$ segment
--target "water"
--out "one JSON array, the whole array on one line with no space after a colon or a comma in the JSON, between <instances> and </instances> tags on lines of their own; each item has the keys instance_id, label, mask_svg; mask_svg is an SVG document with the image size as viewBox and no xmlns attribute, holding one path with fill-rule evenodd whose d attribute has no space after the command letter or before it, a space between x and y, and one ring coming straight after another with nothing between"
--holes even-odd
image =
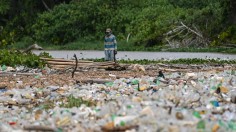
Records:
<instances>
[{"instance_id":1,"label":"water","mask_svg":"<svg viewBox=\"0 0 236 132\"><path fill-rule=\"evenodd\" d=\"M128 59L132 60L137 59L137 60L144 59L153 60L166 59L170 59L189 58L211 58L230 59L236 59L236 55L232 54L212 53L203 53L197 52L199 53L183 52L143 52L137 51L139 52L127 51L118 51L117 57L116 55L117 60L123 59L127 60ZM49 51L45 51L46 52L50 53L54 58L62 58L69 59L73 58L73 55L76 54L79 59L94 59L99 58L97 59L104 58L104 51L97 51L77 50L51 50ZM33 53L38 54L44 51L33 51Z\"/></svg>"}]
</instances>

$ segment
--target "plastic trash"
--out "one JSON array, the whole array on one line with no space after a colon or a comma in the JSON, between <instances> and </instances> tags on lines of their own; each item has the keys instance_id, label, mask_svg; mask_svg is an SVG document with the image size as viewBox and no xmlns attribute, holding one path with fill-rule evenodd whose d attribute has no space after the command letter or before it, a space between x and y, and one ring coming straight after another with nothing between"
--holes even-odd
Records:
<instances>
[{"instance_id":1,"label":"plastic trash","mask_svg":"<svg viewBox=\"0 0 236 132\"><path fill-rule=\"evenodd\" d=\"M107 86L112 87L114 83L112 82L108 82L104 84Z\"/></svg>"},{"instance_id":2,"label":"plastic trash","mask_svg":"<svg viewBox=\"0 0 236 132\"><path fill-rule=\"evenodd\" d=\"M217 132L219 130L220 126L217 124L215 124L212 128L212 132Z\"/></svg>"},{"instance_id":3,"label":"plastic trash","mask_svg":"<svg viewBox=\"0 0 236 132\"><path fill-rule=\"evenodd\" d=\"M193 116L199 119L201 119L201 116L199 112L195 111L193 112Z\"/></svg>"},{"instance_id":4,"label":"plastic trash","mask_svg":"<svg viewBox=\"0 0 236 132\"><path fill-rule=\"evenodd\" d=\"M160 77L165 78L165 77L162 71L159 71L158 74L157 78L158 77Z\"/></svg>"},{"instance_id":5,"label":"plastic trash","mask_svg":"<svg viewBox=\"0 0 236 132\"><path fill-rule=\"evenodd\" d=\"M236 131L236 121L231 120L231 121L228 122L228 126L231 130Z\"/></svg>"},{"instance_id":6,"label":"plastic trash","mask_svg":"<svg viewBox=\"0 0 236 132\"><path fill-rule=\"evenodd\" d=\"M7 91L7 87L0 87L0 94L2 92L6 92Z\"/></svg>"},{"instance_id":7,"label":"plastic trash","mask_svg":"<svg viewBox=\"0 0 236 132\"><path fill-rule=\"evenodd\" d=\"M139 80L135 79L130 82L134 85L135 85L139 84Z\"/></svg>"},{"instance_id":8,"label":"plastic trash","mask_svg":"<svg viewBox=\"0 0 236 132\"><path fill-rule=\"evenodd\" d=\"M223 93L228 93L229 92L228 88L227 88L223 86L218 87L220 88L220 92Z\"/></svg>"},{"instance_id":9,"label":"plastic trash","mask_svg":"<svg viewBox=\"0 0 236 132\"><path fill-rule=\"evenodd\" d=\"M235 104L236 104L236 94L232 94L231 97L231 102Z\"/></svg>"},{"instance_id":10,"label":"plastic trash","mask_svg":"<svg viewBox=\"0 0 236 132\"><path fill-rule=\"evenodd\" d=\"M6 71L7 70L7 66L6 65L2 65L1 68L2 71Z\"/></svg>"},{"instance_id":11,"label":"plastic trash","mask_svg":"<svg viewBox=\"0 0 236 132\"><path fill-rule=\"evenodd\" d=\"M181 120L185 119L184 118L184 115L180 112L176 112L175 117L176 115L176 119Z\"/></svg>"},{"instance_id":12,"label":"plastic trash","mask_svg":"<svg viewBox=\"0 0 236 132\"><path fill-rule=\"evenodd\" d=\"M205 121L204 120L200 120L197 124L197 129L205 129L206 125L205 127Z\"/></svg>"},{"instance_id":13,"label":"plastic trash","mask_svg":"<svg viewBox=\"0 0 236 132\"><path fill-rule=\"evenodd\" d=\"M215 107L219 107L219 102L217 101L211 101L211 104Z\"/></svg>"},{"instance_id":14,"label":"plastic trash","mask_svg":"<svg viewBox=\"0 0 236 132\"><path fill-rule=\"evenodd\" d=\"M138 118L135 116L125 116L123 117L115 117L114 119L114 123L115 127L121 126L125 126L132 125L135 118Z\"/></svg>"},{"instance_id":15,"label":"plastic trash","mask_svg":"<svg viewBox=\"0 0 236 132\"><path fill-rule=\"evenodd\" d=\"M196 72L190 74L186 74L173 71L165 73L165 79L162 77L150 77L145 72L145 76L116 79L112 83L100 84L70 84L69 79L57 74L47 75L51 77L49 79L46 75L24 77L14 77L9 80L0 82L3 87L3 93L0 88L0 131L21 131L26 125L49 126L55 127L59 131L103 131L106 125L106 130L117 131L125 130L134 131L214 131L235 131L235 103L236 101L234 80L235 76L228 71L222 71ZM11 89L2 84L9 81L8 86L14 85ZM77 99L82 98L79 102L68 97L72 96ZM35 70L24 68L23 70L35 71ZM53 76L61 76L57 79L53 78ZM17 84L22 88L16 88ZM27 83L32 87L26 86ZM92 103L85 102L90 100ZM74 105L80 103L83 105ZM56 83L57 80L62 81ZM137 130L134 126L138 126Z\"/></svg>"}]
</instances>

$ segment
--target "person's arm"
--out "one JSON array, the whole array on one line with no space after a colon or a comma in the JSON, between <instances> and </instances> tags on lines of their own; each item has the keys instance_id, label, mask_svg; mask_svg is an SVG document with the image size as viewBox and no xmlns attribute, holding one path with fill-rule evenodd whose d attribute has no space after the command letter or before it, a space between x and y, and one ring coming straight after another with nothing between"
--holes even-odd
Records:
<instances>
[{"instance_id":1,"label":"person's arm","mask_svg":"<svg viewBox=\"0 0 236 132\"><path fill-rule=\"evenodd\" d=\"M117 52L117 42L115 37L114 36L114 40L113 40L115 48L115 55Z\"/></svg>"}]
</instances>

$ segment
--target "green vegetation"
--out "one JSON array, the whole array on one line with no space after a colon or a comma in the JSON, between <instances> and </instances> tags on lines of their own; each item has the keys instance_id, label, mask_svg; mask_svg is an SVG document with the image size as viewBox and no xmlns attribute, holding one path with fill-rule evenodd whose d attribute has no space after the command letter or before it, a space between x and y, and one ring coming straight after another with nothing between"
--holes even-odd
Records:
<instances>
[{"instance_id":1,"label":"green vegetation","mask_svg":"<svg viewBox=\"0 0 236 132\"><path fill-rule=\"evenodd\" d=\"M173 52L214 52L225 53L229 53L227 54L234 53L235 55L236 51L236 48L222 47L211 47L213 48L209 47L211 48L182 48L170 49L166 49L166 51Z\"/></svg>"},{"instance_id":2,"label":"green vegetation","mask_svg":"<svg viewBox=\"0 0 236 132\"><path fill-rule=\"evenodd\" d=\"M150 64L155 64L159 63L168 64L213 64L217 65L222 64L236 64L236 60L235 59L233 60L229 60L213 59L203 59L197 58L193 58L191 59L183 59L167 60L149 60L145 59L141 60L125 60L121 59L123 60L118 60L118 63L129 64L141 64L145 65ZM96 62L103 62L104 60L104 58L100 59L88 59Z\"/></svg>"},{"instance_id":3,"label":"green vegetation","mask_svg":"<svg viewBox=\"0 0 236 132\"><path fill-rule=\"evenodd\" d=\"M132 41L128 42L124 41L119 41L118 44L118 51L154 51L158 52L158 51L177 52L210 52L229 53L236 53L236 48L224 47L216 47L198 48L190 48L192 47L186 48L170 48L167 46L161 45L157 45L150 47L146 47L143 45L134 45L136 44ZM78 40L78 41L66 44L67 45L54 45L42 44L39 46L41 46L46 50L103 50L103 42L101 41L94 41ZM13 46L11 46L15 49L24 49L29 46L30 46L30 43L18 42Z\"/></svg>"},{"instance_id":4,"label":"green vegetation","mask_svg":"<svg viewBox=\"0 0 236 132\"><path fill-rule=\"evenodd\" d=\"M45 66L45 62L41 60L40 61L40 57L45 57L49 58L51 57L48 53L44 52L43 52L39 55L38 56L32 53L23 53L17 50L0 50L0 64L3 65L12 66L14 67L18 65L24 65L30 67L36 67L42 68ZM194 58L192 59L186 59L166 60L161 60L163 59L157 60L146 60L148 59L140 60L118 60L118 63L133 64L154 64L158 63L173 64L216 64L236 64L236 60L231 60L211 59L204 59ZM103 62L104 60L104 58L100 59L88 59L97 62ZM69 99L69 103L71 98L71 100L75 99L72 97L70 98ZM83 100L81 99L77 99L79 100L83 102Z\"/></svg>"},{"instance_id":5,"label":"green vegetation","mask_svg":"<svg viewBox=\"0 0 236 132\"><path fill-rule=\"evenodd\" d=\"M231 0L178 0L138 0L134 1L128 0L59 0L37 0L39 1L25 0L18 1L10 0L0 0L0 48L12 48L10 47L24 48L35 42L47 49L79 49L102 50L102 43L104 34L104 30L108 27L112 28L120 45L119 50L153 50L158 51L162 49L171 48L173 49L178 48L182 49L197 48L217 48L230 45L235 47L236 41L236 22L234 18L236 4ZM128 44L126 41L128 35L130 35Z\"/></svg>"},{"instance_id":6,"label":"green vegetation","mask_svg":"<svg viewBox=\"0 0 236 132\"><path fill-rule=\"evenodd\" d=\"M79 107L83 104L85 104L87 106L91 106L95 105L95 103L91 101L82 99L83 98L76 98L72 95L70 95L67 99L67 103L61 105L60 107L70 108L75 107Z\"/></svg>"},{"instance_id":7,"label":"green vegetation","mask_svg":"<svg viewBox=\"0 0 236 132\"><path fill-rule=\"evenodd\" d=\"M38 56L32 53L23 53L17 50L0 50L0 64L3 65L12 66L14 67L18 65L22 65L30 67L43 67L45 64L45 62L41 60L40 61L40 57L50 57L50 55L49 54L44 52L42 53Z\"/></svg>"}]
</instances>

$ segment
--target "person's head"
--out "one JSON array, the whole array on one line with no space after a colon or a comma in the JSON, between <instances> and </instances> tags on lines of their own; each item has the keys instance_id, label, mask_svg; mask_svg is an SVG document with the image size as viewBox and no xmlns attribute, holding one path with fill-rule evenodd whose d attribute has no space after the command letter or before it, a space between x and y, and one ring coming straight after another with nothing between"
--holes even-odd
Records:
<instances>
[{"instance_id":1,"label":"person's head","mask_svg":"<svg viewBox=\"0 0 236 132\"><path fill-rule=\"evenodd\" d=\"M105 33L107 36L111 35L112 31L110 28L107 28Z\"/></svg>"}]
</instances>

